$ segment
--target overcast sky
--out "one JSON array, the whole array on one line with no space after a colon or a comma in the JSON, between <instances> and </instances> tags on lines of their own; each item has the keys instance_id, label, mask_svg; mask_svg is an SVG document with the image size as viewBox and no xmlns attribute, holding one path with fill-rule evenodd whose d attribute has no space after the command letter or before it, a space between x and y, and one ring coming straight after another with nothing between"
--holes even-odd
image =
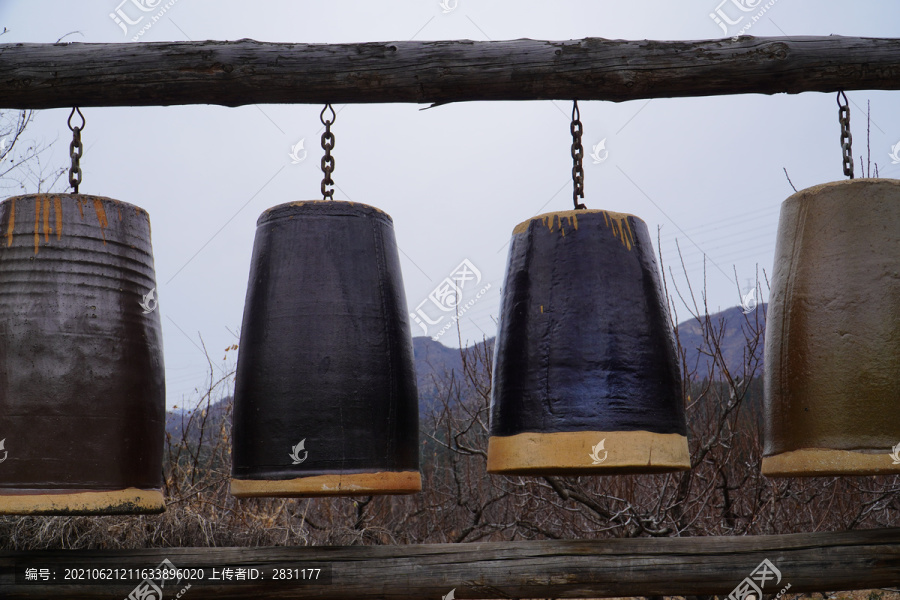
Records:
<instances>
[{"instance_id":1,"label":"overcast sky","mask_svg":"<svg viewBox=\"0 0 900 600\"><path fill-rule=\"evenodd\" d=\"M186 405L204 383L208 363L199 348L201 336L218 370L234 363L234 351L222 362L240 327L256 219L267 208L287 201L320 199L320 106L268 105L235 108L202 105L179 107L85 108L82 193L110 196L149 210L164 339L169 405ZM580 103L584 132L586 206L636 214L647 223L655 240L660 226L662 256L682 290L686 284L675 242L680 244L688 279L698 296L705 286L711 312L739 304L741 291L771 269L779 205L791 192L783 167L799 189L842 178L835 94L807 93L798 95L766 95ZM450 319L427 300L434 288L467 259L482 276L463 290L464 304L488 287L461 318L463 344L495 334L509 235L516 224L540 213L571 208L570 101L459 103L422 111L420 104L342 105L334 125L337 198L377 206L393 216L409 307L443 321L427 330L434 337ZM525 38L560 40L587 37L684 40L726 37L710 15L718 9L734 21L741 13L730 0L611 2L486 1L464 0L273 2L177 0L136 42L256 39L261 41L326 43L452 39L495 40ZM67 1L0 1L0 42L130 42L148 21L121 28L110 15L123 12L131 21L160 11L142 13L131 0ZM900 36L900 3L777 0L747 33L756 36L809 35ZM891 148L900 141L897 92L849 91L855 159L866 152L865 102L871 101L871 155L883 177L898 177L900 164L892 164ZM53 146L43 162L48 165L68 164L67 109L41 111L27 137ZM458 345L454 329L438 338L446 345ZM727 32L735 35L748 18ZM426 333L413 322L413 335ZM677 305L679 321L688 315Z\"/></svg>"}]
</instances>

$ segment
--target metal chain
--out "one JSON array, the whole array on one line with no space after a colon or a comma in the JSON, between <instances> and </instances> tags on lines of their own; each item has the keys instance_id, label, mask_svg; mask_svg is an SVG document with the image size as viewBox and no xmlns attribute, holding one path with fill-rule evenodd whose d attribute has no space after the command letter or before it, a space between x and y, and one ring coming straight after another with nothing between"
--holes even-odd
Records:
<instances>
[{"instance_id":1,"label":"metal chain","mask_svg":"<svg viewBox=\"0 0 900 600\"><path fill-rule=\"evenodd\" d=\"M321 139L321 145L325 152L321 162L321 168L324 174L324 177L321 184L321 191L323 196L323 200L333 200L334 192L334 182L331 175L335 167L335 162L334 157L330 154L335 144L335 137L330 128L336 118L336 114L330 103L325 106L320 114L320 119L325 128L324 132ZM331 114L331 118L326 120L325 115L326 110L330 110Z\"/></svg>"},{"instance_id":2,"label":"metal chain","mask_svg":"<svg viewBox=\"0 0 900 600\"><path fill-rule=\"evenodd\" d=\"M586 209L585 205L578 202L578 198L584 198L584 172L582 164L584 155L584 151L581 140L583 131L583 127L580 118L580 112L578 108L577 99L573 104L572 121L570 128L573 139L571 150L571 155L573 159L572 177L573 181L573 203L576 210L581 209Z\"/></svg>"},{"instance_id":3,"label":"metal chain","mask_svg":"<svg viewBox=\"0 0 900 600\"><path fill-rule=\"evenodd\" d=\"M850 132L850 112L847 98L843 91L837 92L837 103L839 107L839 120L841 127L841 135L840 139L843 157L843 173L853 180L854 176L854 164L852 154L852 136ZM842 96L844 103L841 103Z\"/></svg>"},{"instance_id":4,"label":"metal chain","mask_svg":"<svg viewBox=\"0 0 900 600\"><path fill-rule=\"evenodd\" d=\"M86 123L84 116L78 108L74 106L67 122L69 128L73 133L73 140L70 144L70 150L71 164L69 176L69 182L73 189L73 192L77 194L79 190L79 185L82 180L82 171L80 167L80 159L83 154L83 145L81 141L81 132ZM71 121L76 112L77 112L82 121L81 126L73 126Z\"/></svg>"}]
</instances>

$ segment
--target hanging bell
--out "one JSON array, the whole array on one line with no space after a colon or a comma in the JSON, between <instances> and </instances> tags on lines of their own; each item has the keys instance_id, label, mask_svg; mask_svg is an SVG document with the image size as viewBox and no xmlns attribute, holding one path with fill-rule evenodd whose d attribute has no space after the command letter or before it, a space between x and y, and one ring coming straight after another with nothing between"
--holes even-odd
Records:
<instances>
[{"instance_id":1,"label":"hanging bell","mask_svg":"<svg viewBox=\"0 0 900 600\"><path fill-rule=\"evenodd\" d=\"M782 204L778 229L772 285L766 321L763 474L773 476L859 475L900 472L900 235L900 181L885 179L856 179L815 186L793 194Z\"/></svg>"},{"instance_id":2,"label":"hanging bell","mask_svg":"<svg viewBox=\"0 0 900 600\"><path fill-rule=\"evenodd\" d=\"M158 513L165 509L161 490L165 413L165 391L160 318L156 307L154 271L148 214L143 209L110 198L78 194L40 194L12 197L0 203L0 497L0 514L99 514Z\"/></svg>"},{"instance_id":3,"label":"hanging bell","mask_svg":"<svg viewBox=\"0 0 900 600\"><path fill-rule=\"evenodd\" d=\"M264 212L259 219L252 258L235 383L232 494L239 497L287 497L413 493L422 489L418 463L418 402L409 325L398 254L391 217L374 207L339 201L309 201L279 205Z\"/></svg>"},{"instance_id":4,"label":"hanging bell","mask_svg":"<svg viewBox=\"0 0 900 600\"><path fill-rule=\"evenodd\" d=\"M545 214L519 224L513 231L502 302L499 330L495 350L487 469L492 473L548 475L651 473L690 469L690 462L680 374L671 325L646 223L631 215L598 210L577 210Z\"/></svg>"}]
</instances>

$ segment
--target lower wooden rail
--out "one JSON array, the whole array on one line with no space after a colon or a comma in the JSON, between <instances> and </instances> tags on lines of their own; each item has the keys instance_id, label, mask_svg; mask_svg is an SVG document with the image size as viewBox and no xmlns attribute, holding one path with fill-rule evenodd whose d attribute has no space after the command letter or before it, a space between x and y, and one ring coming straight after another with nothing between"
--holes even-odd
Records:
<instances>
[{"instance_id":1,"label":"lower wooden rail","mask_svg":"<svg viewBox=\"0 0 900 600\"><path fill-rule=\"evenodd\" d=\"M223 548L179 548L114 551L107 550L0 552L0 598L5 600L43 598L91 599L158 598L144 593L161 587L163 599L250 598L257 600L280 598L438 600L454 589L456 598L591 598L621 596L728 594L754 573L766 594L843 590L885 587L900 585L900 528L765 536L512 542L391 546ZM184 578L176 582L161 572L148 572L161 565ZM102 578L117 577L119 582L95 581ZM43 579L56 577L52 584ZM68 575L70 584L61 583Z\"/></svg>"}]
</instances>

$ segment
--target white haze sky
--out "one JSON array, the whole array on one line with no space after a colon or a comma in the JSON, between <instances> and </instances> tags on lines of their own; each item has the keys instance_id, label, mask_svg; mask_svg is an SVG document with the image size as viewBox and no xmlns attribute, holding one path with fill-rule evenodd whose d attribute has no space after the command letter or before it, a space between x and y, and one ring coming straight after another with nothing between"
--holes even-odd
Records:
<instances>
[{"instance_id":1,"label":"white haze sky","mask_svg":"<svg viewBox=\"0 0 900 600\"><path fill-rule=\"evenodd\" d=\"M320 198L319 105L268 105L234 108L200 105L171 107L86 108L82 192L108 196L144 207L150 212L164 342L169 406L189 404L206 381L207 361L199 348L201 336L219 373L235 360L235 352L224 353L240 328L256 219L264 209L284 202ZM735 270L742 290L764 270L771 273L779 205L792 191L781 168L786 168L798 189L842 178L835 94L806 93L797 95L754 95L580 103L586 155L603 139L609 156L599 164L585 156L587 207L633 213L646 221L654 238L661 227L661 256L682 290L688 280L698 296L704 288L703 255L707 257L705 288L711 312L740 303ZM495 334L509 235L516 224L536 214L571 208L570 101L463 103L421 111L422 105L400 104L336 106L336 198L375 205L393 216L409 307L413 309L466 258L481 272L482 281L463 290L463 303L489 284L490 288L460 319L463 344ZM344 43L372 41L529 38L559 40L587 37L682 40L725 37L710 15L720 0L618 2L506 0L445 0L446 13L438 0L295 2L239 2L228 0L179 0L136 42L252 39L275 42ZM0 1L0 42L124 42L129 42L139 25L126 36L109 15L119 7L134 20L141 14L129 1ZM900 36L900 3L778 0L747 33L758 36L805 35ZM866 101L872 102L871 155L883 177L900 177L900 164L891 164L890 149L900 141L898 92L849 91L855 159L866 153ZM53 145L42 161L48 166L68 164L68 109L40 111L26 137ZM309 156L295 165L288 154L301 138ZM446 345L460 344L454 330L439 338ZM740 13L729 0L720 8L735 19ZM675 241L682 248L686 273L681 268ZM684 305L676 305L678 320L688 317ZM434 320L440 313L427 303L423 307ZM424 334L413 322L413 335Z\"/></svg>"}]
</instances>

